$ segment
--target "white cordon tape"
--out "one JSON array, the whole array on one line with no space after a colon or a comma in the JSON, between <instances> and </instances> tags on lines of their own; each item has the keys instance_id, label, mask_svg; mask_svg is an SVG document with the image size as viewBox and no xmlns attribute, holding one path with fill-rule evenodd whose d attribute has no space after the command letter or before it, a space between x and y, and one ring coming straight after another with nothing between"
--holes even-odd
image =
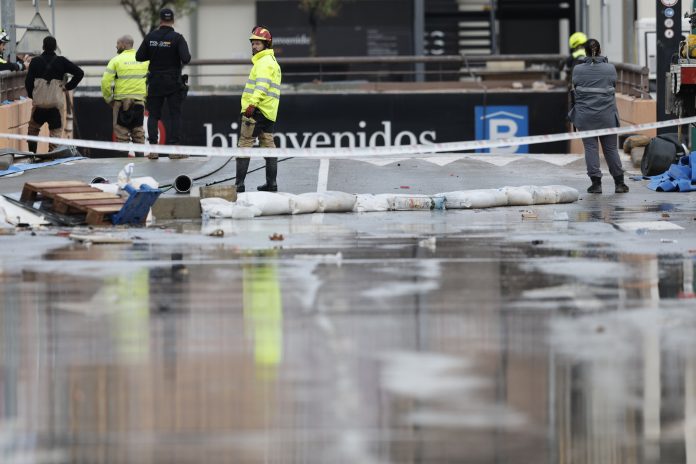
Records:
<instances>
[{"instance_id":1,"label":"white cordon tape","mask_svg":"<svg viewBox=\"0 0 696 464\"><path fill-rule=\"evenodd\" d=\"M0 138L41 142L85 148L165 154L181 154L195 156L238 157L260 158L265 157L287 157L325 159L345 159L365 157L391 157L424 158L448 152L458 152L490 148L537 144L608 135L623 134L696 123L696 116L685 118L620 127L576 132L487 140L437 143L424 145L406 145L386 147L340 148L304 148L300 149L280 148L237 148L170 145L155 145L70 139L0 133Z\"/></svg>"}]
</instances>

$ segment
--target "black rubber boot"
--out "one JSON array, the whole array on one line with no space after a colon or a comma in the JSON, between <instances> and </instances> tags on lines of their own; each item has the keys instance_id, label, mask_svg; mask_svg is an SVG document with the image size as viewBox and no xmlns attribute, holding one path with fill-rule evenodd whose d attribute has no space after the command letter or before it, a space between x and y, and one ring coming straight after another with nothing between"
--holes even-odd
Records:
<instances>
[{"instance_id":1,"label":"black rubber boot","mask_svg":"<svg viewBox=\"0 0 696 464\"><path fill-rule=\"evenodd\" d=\"M599 194L603 193L602 192L601 177L590 177L592 184L587 190L588 193Z\"/></svg>"},{"instance_id":2,"label":"black rubber boot","mask_svg":"<svg viewBox=\"0 0 696 464\"><path fill-rule=\"evenodd\" d=\"M236 189L237 193L241 193L245 192L245 188L244 183L247 173L250 161L250 158L236 158L236 177L235 181Z\"/></svg>"},{"instance_id":3,"label":"black rubber boot","mask_svg":"<svg viewBox=\"0 0 696 464\"><path fill-rule=\"evenodd\" d=\"M257 190L260 191L277 192L278 190L277 185L275 184L270 184L272 185L267 184L263 184L263 185L257 187Z\"/></svg>"},{"instance_id":4,"label":"black rubber boot","mask_svg":"<svg viewBox=\"0 0 696 464\"><path fill-rule=\"evenodd\" d=\"M618 176L614 176L615 186L615 193L625 193L629 192L629 188L624 182L624 177L625 176L622 175Z\"/></svg>"},{"instance_id":5,"label":"black rubber boot","mask_svg":"<svg viewBox=\"0 0 696 464\"><path fill-rule=\"evenodd\" d=\"M257 191L264 191L277 192L278 189L276 180L277 176L277 158L265 158L266 164L265 170L266 174L266 184L257 187Z\"/></svg>"},{"instance_id":6,"label":"black rubber boot","mask_svg":"<svg viewBox=\"0 0 696 464\"><path fill-rule=\"evenodd\" d=\"M27 144L28 144L28 148L30 152L35 153L37 152L37 144L39 144L35 141L28 141Z\"/></svg>"}]
</instances>

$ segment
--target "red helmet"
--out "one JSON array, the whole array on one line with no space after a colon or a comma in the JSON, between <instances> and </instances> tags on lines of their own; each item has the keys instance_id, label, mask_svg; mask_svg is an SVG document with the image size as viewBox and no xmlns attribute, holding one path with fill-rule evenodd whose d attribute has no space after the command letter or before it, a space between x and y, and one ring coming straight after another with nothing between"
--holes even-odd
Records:
<instances>
[{"instance_id":1,"label":"red helmet","mask_svg":"<svg viewBox=\"0 0 696 464\"><path fill-rule=\"evenodd\" d=\"M272 36L269 30L261 26L256 26L252 31L249 39L250 41L254 40L258 40L266 42L267 48L272 48Z\"/></svg>"}]
</instances>

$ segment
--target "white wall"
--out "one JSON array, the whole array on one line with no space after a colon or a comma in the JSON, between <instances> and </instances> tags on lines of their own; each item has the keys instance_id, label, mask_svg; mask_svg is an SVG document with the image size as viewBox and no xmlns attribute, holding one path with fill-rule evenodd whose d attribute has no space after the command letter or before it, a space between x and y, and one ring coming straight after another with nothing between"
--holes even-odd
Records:
<instances>
[{"instance_id":1,"label":"white wall","mask_svg":"<svg viewBox=\"0 0 696 464\"><path fill-rule=\"evenodd\" d=\"M622 62L624 58L623 41L623 0L588 1L587 14L589 27L586 33L588 37L597 39L600 43L602 48L602 54L608 57L611 62Z\"/></svg>"},{"instance_id":2,"label":"white wall","mask_svg":"<svg viewBox=\"0 0 696 464\"><path fill-rule=\"evenodd\" d=\"M126 33L134 37L137 48L142 38L135 23L126 13L117 0L55 0L56 19L55 35L62 54L72 60L107 60L114 56L116 39ZM255 0L199 0L198 16L199 22L197 38L191 37L190 17L182 18L176 21L175 29L184 35L192 48L199 52L192 58L231 58L250 57L248 35L255 23ZM200 84L221 85L243 82L247 77L233 79L229 74L233 72L248 73L249 67L233 70L231 66L223 67L204 67L204 73L227 74L221 77L204 79ZM28 25L36 11L30 0L16 0L16 23L22 25ZM86 69L88 85L97 85L103 69L91 67ZM40 14L51 29L51 9L45 0L40 0ZM18 29L18 40L24 32Z\"/></svg>"}]
</instances>

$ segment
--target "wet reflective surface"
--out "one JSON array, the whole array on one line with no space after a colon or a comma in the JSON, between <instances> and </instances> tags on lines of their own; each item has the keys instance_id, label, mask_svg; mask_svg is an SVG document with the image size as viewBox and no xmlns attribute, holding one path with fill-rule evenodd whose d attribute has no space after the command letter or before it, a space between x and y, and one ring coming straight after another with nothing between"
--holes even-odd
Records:
<instances>
[{"instance_id":1,"label":"wet reflective surface","mask_svg":"<svg viewBox=\"0 0 696 464\"><path fill-rule=\"evenodd\" d=\"M621 208L587 204L582 209L538 208L539 220L523 221L518 210L352 215L330 215L208 223L172 223L158 229L126 231L134 244L85 246L48 233L33 238L26 232L4 240L0 276L0 456L3 462L82 463L696 463L696 306L693 299L696 258L691 212L685 207ZM658 220L665 210L685 231L621 233L612 222ZM283 242L268 241L271 232L284 234ZM213 230L223 230L223 238L207 237ZM567 210L570 221L553 220Z\"/></svg>"}]
</instances>

